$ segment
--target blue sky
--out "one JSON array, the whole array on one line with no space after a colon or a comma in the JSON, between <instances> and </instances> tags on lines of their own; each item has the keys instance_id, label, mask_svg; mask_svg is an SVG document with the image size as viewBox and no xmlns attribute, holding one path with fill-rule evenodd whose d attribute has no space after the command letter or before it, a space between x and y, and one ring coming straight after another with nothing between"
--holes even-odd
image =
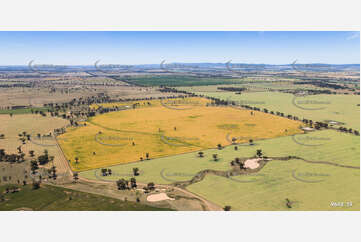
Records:
<instances>
[{"instance_id":1,"label":"blue sky","mask_svg":"<svg viewBox=\"0 0 361 242\"><path fill-rule=\"evenodd\" d=\"M360 32L334 31L312 31L308 32L300 31L274 31L206 32L190 31L188 32L0 32L0 65L27 65L32 59L36 64L93 65L99 58L103 64L157 64L164 60L168 63L175 62L213 62L224 63L230 60L234 63L288 64L297 59L299 63L360 64Z\"/></svg>"}]
</instances>

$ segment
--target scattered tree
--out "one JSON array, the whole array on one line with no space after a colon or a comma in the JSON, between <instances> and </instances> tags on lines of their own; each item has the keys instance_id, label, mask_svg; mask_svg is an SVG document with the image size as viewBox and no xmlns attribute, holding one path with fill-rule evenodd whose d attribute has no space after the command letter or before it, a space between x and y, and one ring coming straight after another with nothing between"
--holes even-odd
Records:
<instances>
[{"instance_id":1,"label":"scattered tree","mask_svg":"<svg viewBox=\"0 0 361 242\"><path fill-rule=\"evenodd\" d=\"M218 155L217 154L213 154L212 156L215 162L216 161L218 160Z\"/></svg>"},{"instance_id":2,"label":"scattered tree","mask_svg":"<svg viewBox=\"0 0 361 242\"><path fill-rule=\"evenodd\" d=\"M147 184L147 189L149 189L151 191L155 189L155 184L152 182L151 182Z\"/></svg>"},{"instance_id":3,"label":"scattered tree","mask_svg":"<svg viewBox=\"0 0 361 242\"><path fill-rule=\"evenodd\" d=\"M133 176L130 180L131 187L132 189L137 187L137 185L136 180Z\"/></svg>"},{"instance_id":4,"label":"scattered tree","mask_svg":"<svg viewBox=\"0 0 361 242\"><path fill-rule=\"evenodd\" d=\"M257 150L257 155L258 157L262 157L262 150L260 149Z\"/></svg>"},{"instance_id":5,"label":"scattered tree","mask_svg":"<svg viewBox=\"0 0 361 242\"><path fill-rule=\"evenodd\" d=\"M35 190L40 188L40 182L36 181L33 181L32 187L34 191Z\"/></svg>"},{"instance_id":6,"label":"scattered tree","mask_svg":"<svg viewBox=\"0 0 361 242\"><path fill-rule=\"evenodd\" d=\"M139 168L133 168L133 175L135 176L139 176Z\"/></svg>"},{"instance_id":7,"label":"scattered tree","mask_svg":"<svg viewBox=\"0 0 361 242\"><path fill-rule=\"evenodd\" d=\"M35 151L31 150L29 152L30 157L34 157L34 152Z\"/></svg>"},{"instance_id":8,"label":"scattered tree","mask_svg":"<svg viewBox=\"0 0 361 242\"><path fill-rule=\"evenodd\" d=\"M224 211L231 211L231 206L227 205L224 207Z\"/></svg>"},{"instance_id":9,"label":"scattered tree","mask_svg":"<svg viewBox=\"0 0 361 242\"><path fill-rule=\"evenodd\" d=\"M76 183L79 178L78 174L79 173L75 172L74 171L73 176L74 183Z\"/></svg>"}]
</instances>

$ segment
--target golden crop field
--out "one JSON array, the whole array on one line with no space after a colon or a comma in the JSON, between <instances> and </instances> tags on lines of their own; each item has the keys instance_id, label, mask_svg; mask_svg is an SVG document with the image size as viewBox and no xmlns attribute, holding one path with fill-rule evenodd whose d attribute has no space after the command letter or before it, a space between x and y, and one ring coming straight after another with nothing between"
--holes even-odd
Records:
<instances>
[{"instance_id":1,"label":"golden crop field","mask_svg":"<svg viewBox=\"0 0 361 242\"><path fill-rule=\"evenodd\" d=\"M216 148L219 143L223 146L231 144L232 137L237 138L237 142L247 142L251 139L256 140L290 135L303 132L299 129L301 122L291 120L259 112L254 112L228 107L221 107L207 106L208 100L201 98L189 98L185 99L153 100L148 105L147 101L134 109L126 110L99 115L89 119L85 126L68 129L67 133L60 136L59 142L73 169L79 171L97 168L123 163L138 161L146 158L146 153L149 153L149 158L155 158L212 148ZM78 163L74 159L78 157Z\"/></svg>"}]
</instances>

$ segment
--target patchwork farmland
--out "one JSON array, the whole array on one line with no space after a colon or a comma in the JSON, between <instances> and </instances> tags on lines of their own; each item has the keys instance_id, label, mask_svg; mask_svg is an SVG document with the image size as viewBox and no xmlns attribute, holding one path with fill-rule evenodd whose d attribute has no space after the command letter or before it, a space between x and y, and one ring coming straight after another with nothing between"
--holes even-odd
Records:
<instances>
[{"instance_id":1,"label":"patchwork farmland","mask_svg":"<svg viewBox=\"0 0 361 242\"><path fill-rule=\"evenodd\" d=\"M19 81L14 73L13 81L7 80L0 95L0 210L144 210L161 211L165 210L228 211L354 211L360 209L360 186L359 85L353 73L327 73L332 78L341 78L337 81L320 81L325 73L314 72L309 78L285 71L262 71L243 78L234 74L226 77L217 70L216 76L190 73L186 74L134 73L127 75L98 76L93 71L85 70L71 78L36 76L44 82L29 82L33 77Z\"/></svg>"}]
</instances>

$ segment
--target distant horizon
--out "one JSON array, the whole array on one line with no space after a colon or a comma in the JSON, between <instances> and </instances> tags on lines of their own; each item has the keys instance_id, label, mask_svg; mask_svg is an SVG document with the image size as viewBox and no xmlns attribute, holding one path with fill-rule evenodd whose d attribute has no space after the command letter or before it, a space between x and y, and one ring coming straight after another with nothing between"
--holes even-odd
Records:
<instances>
[{"instance_id":1,"label":"distant horizon","mask_svg":"<svg viewBox=\"0 0 361 242\"><path fill-rule=\"evenodd\" d=\"M133 65L153 65L141 63L153 63L158 64L164 59L169 63L225 63L230 60L234 63L263 64L274 65L287 65L297 59L298 63L307 64L320 63L337 65L347 63L360 63L360 31L355 31L0 31L0 66L19 66L26 65L32 60L38 63L73 66L82 66L93 65L98 59L105 63L113 63Z\"/></svg>"},{"instance_id":2,"label":"distant horizon","mask_svg":"<svg viewBox=\"0 0 361 242\"><path fill-rule=\"evenodd\" d=\"M297 65L314 65L318 64L319 65L360 65L360 63L342 63L338 64L332 63L300 63L298 62L294 64ZM168 62L165 64L216 64L220 64L224 65L228 62ZM237 64L258 65L270 65L279 66L292 65L292 62L287 64L278 64L258 63L237 62L233 62L230 64ZM118 64L125 65L132 65L136 66L149 65L160 65L160 63L147 63L139 64L119 63L104 63L104 65ZM56 66L94 66L94 64L53 64L55 67ZM0 67L12 66L15 67L27 67L30 65L26 64L3 64L5 65L0 65ZM35 65L47 65L45 64L51 65L53 63L35 63Z\"/></svg>"}]
</instances>

